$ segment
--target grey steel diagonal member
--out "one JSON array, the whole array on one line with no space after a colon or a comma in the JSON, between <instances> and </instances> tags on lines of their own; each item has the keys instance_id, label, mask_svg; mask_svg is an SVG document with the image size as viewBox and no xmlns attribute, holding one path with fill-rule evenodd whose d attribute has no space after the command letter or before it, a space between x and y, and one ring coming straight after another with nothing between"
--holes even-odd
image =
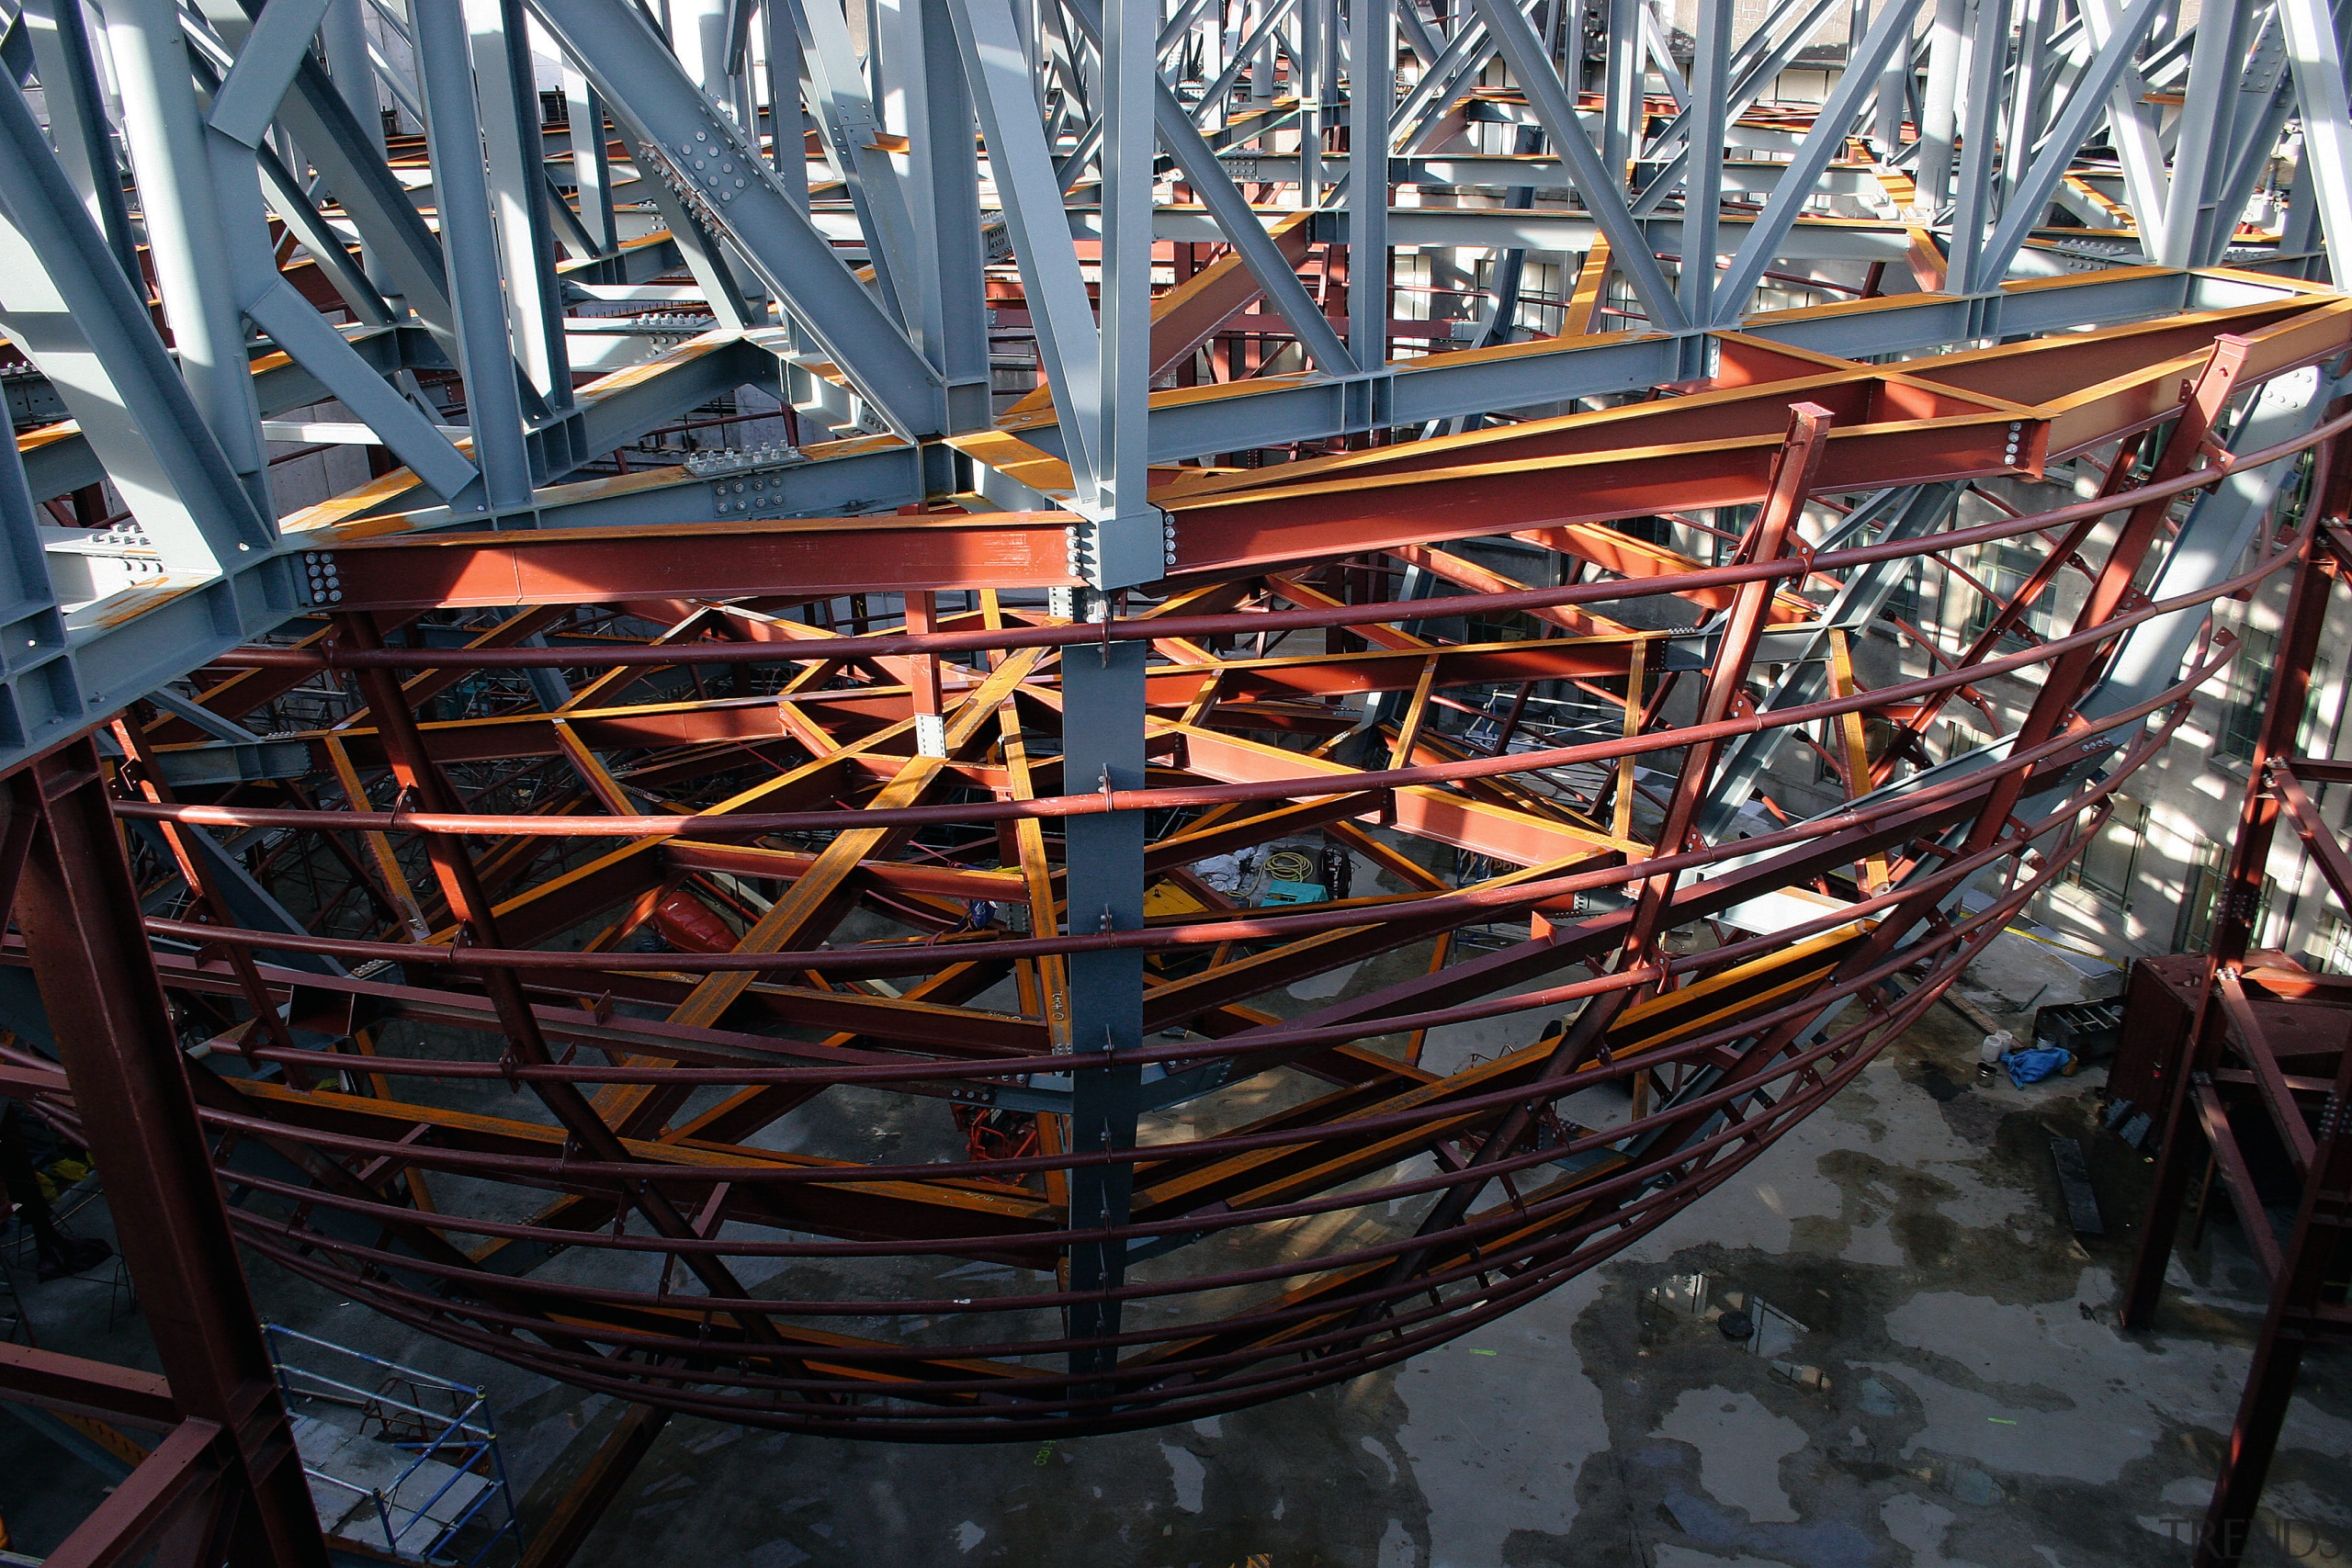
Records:
<instances>
[{"instance_id":1,"label":"grey steel diagonal member","mask_svg":"<svg viewBox=\"0 0 2352 1568\"><path fill-rule=\"evenodd\" d=\"M730 120L688 77L638 10L617 0L534 0L536 12L576 60L652 167L647 172L679 187L694 211L732 243L857 389L902 434L914 437L945 433L945 391L938 373L876 298L856 279Z\"/></svg>"}]
</instances>

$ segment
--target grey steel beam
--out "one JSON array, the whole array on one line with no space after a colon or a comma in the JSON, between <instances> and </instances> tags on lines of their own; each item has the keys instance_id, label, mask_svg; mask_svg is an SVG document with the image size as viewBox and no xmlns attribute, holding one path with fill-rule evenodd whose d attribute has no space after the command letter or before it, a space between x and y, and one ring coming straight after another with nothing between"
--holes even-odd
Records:
<instances>
[{"instance_id":1,"label":"grey steel beam","mask_svg":"<svg viewBox=\"0 0 2352 1568\"><path fill-rule=\"evenodd\" d=\"M846 22L836 0L771 0L790 9L798 26L810 99L829 156L856 210L865 237L880 298L902 321L910 321L898 273L899 262L915 257L907 197L886 151L876 140L883 130L859 67ZM904 287L922 288L921 276L912 276Z\"/></svg>"},{"instance_id":2,"label":"grey steel beam","mask_svg":"<svg viewBox=\"0 0 2352 1568\"><path fill-rule=\"evenodd\" d=\"M332 79L315 61L306 59L296 70L292 87L278 107L279 118L319 172L320 190L339 203L361 236L372 266L447 350L454 348L454 333L446 275L439 244L383 159L375 134L360 123Z\"/></svg>"},{"instance_id":3,"label":"grey steel beam","mask_svg":"<svg viewBox=\"0 0 2352 1568\"><path fill-rule=\"evenodd\" d=\"M563 81L570 135L571 165L577 211L597 254L610 254L619 243L612 197L612 177L603 105L584 74L568 60L563 64ZM794 166L801 166L795 148Z\"/></svg>"},{"instance_id":4,"label":"grey steel beam","mask_svg":"<svg viewBox=\"0 0 2352 1568\"><path fill-rule=\"evenodd\" d=\"M1109 790L1140 787L1147 777L1142 715L1148 650L1142 643L1125 642L1072 651L1063 659L1064 776ZM1067 819L1066 934L1141 927L1145 822L1140 812L1115 812ZM1072 1026L1067 1049L1113 1053L1141 1048L1143 1023L1143 964L1140 952L1076 952L1067 960ZM1069 1137L1076 1151L1133 1147L1140 1102L1139 1073L1136 1067L1114 1066L1079 1072L1072 1086ZM1069 1177L1069 1203L1073 1227L1120 1224L1128 1213L1134 1167L1123 1164L1075 1166ZM1076 1292L1114 1290L1125 1279L1125 1243L1074 1244L1069 1249L1070 1289ZM1121 1321L1116 1303L1074 1304L1069 1314L1072 1339L1115 1335ZM1116 1362L1116 1349L1097 1344L1071 1351L1072 1372L1107 1372Z\"/></svg>"},{"instance_id":5,"label":"grey steel beam","mask_svg":"<svg viewBox=\"0 0 2352 1568\"><path fill-rule=\"evenodd\" d=\"M909 0L911 24L905 43L920 73L921 92L910 92L911 190L922 198L910 206L922 237L922 254L935 258L936 285L925 295L925 316L920 324L922 345L945 387L947 428L951 433L985 428L993 421L985 293L986 250L975 134L976 117L946 0Z\"/></svg>"},{"instance_id":6,"label":"grey steel beam","mask_svg":"<svg viewBox=\"0 0 2352 1568\"><path fill-rule=\"evenodd\" d=\"M1984 285L1978 265L1985 227L1996 212L2001 187L1996 142L1998 104L1997 88L2005 69L2010 21L2010 0L1973 0L1959 186L1951 221L1946 279L1964 293Z\"/></svg>"},{"instance_id":7,"label":"grey steel beam","mask_svg":"<svg viewBox=\"0 0 2352 1568\"><path fill-rule=\"evenodd\" d=\"M250 147L258 147L277 116L277 110L325 16L328 0L269 0L246 35L229 73L214 93L206 119L213 129Z\"/></svg>"},{"instance_id":8,"label":"grey steel beam","mask_svg":"<svg viewBox=\"0 0 2352 1568\"><path fill-rule=\"evenodd\" d=\"M1064 454L1090 503L1091 486L1104 468L1105 445L1099 333L1073 248L1057 242L1065 222L1061 190L1043 127L1036 118L1034 83L1021 55L1012 6L1004 0L946 0L962 50L972 97L988 148L989 171L1007 222L1036 339L1041 367L1069 445Z\"/></svg>"},{"instance_id":9,"label":"grey steel beam","mask_svg":"<svg viewBox=\"0 0 2352 1568\"><path fill-rule=\"evenodd\" d=\"M2136 32L2110 82L2097 94L2105 97L2111 139L2119 157L2133 217L2143 231L2154 234L2163 228L2166 187L2164 152L2143 84L2133 63L2138 49ZM2117 0L2081 0L2080 17L2089 51L2072 93L2081 92L2084 81L2098 79L2098 67L2121 24Z\"/></svg>"},{"instance_id":10,"label":"grey steel beam","mask_svg":"<svg viewBox=\"0 0 2352 1568\"><path fill-rule=\"evenodd\" d=\"M1970 0L1935 0L1928 33L1928 71L1922 96L1913 169L1920 206L1938 216L1948 209L1957 125L1957 110Z\"/></svg>"},{"instance_id":11,"label":"grey steel beam","mask_svg":"<svg viewBox=\"0 0 2352 1568\"><path fill-rule=\"evenodd\" d=\"M2214 186L2226 174L2230 148L2227 116L2238 96L2231 85L2245 67L2243 30L2248 8L2238 0L2206 0L2200 10L2181 114L2175 127L2174 157L2163 220L2152 258L2159 265L2189 265L2216 219Z\"/></svg>"},{"instance_id":12,"label":"grey steel beam","mask_svg":"<svg viewBox=\"0 0 2352 1568\"><path fill-rule=\"evenodd\" d=\"M1817 0L1763 60L1726 61L1718 79L1728 84L1714 105L1707 106L1719 134L1768 92L1784 68L1834 9L1838 0ZM1688 185L1687 164L1696 138L1694 118L1702 107L1695 91L1673 121L1656 138L1644 156L1645 164L1670 148L1671 153L1637 196L1633 209L1643 216L1656 211L1675 190ZM1769 36L1762 28L1748 42ZM1702 8L1696 18L1703 25L1707 15Z\"/></svg>"},{"instance_id":13,"label":"grey steel beam","mask_svg":"<svg viewBox=\"0 0 2352 1568\"><path fill-rule=\"evenodd\" d=\"M1387 164L1396 38L1395 12L1397 0L1349 0L1350 45L1349 124L1352 161L1349 189L1349 351L1359 371L1376 371L1387 364L1392 257L1387 222L1391 197Z\"/></svg>"}]
</instances>

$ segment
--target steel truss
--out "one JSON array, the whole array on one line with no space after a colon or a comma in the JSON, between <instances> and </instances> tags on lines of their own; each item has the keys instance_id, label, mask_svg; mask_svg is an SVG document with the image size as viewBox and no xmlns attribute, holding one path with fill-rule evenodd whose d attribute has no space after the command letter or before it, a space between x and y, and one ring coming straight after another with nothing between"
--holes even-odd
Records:
<instances>
[{"instance_id":1,"label":"steel truss","mask_svg":"<svg viewBox=\"0 0 2352 1568\"><path fill-rule=\"evenodd\" d=\"M2233 650L2204 609L2294 561L2338 464L2333 396L2352 306L2316 277L2352 214L2339 19L2312 0L2222 6L2181 29L2154 0L1895 0L1861 13L1822 103L1770 99L1832 9L1790 2L1746 35L1712 2L1685 39L1636 4L1611 7L1595 53L1564 8L1318 0L676 4L655 15L618 0L40 5L0 42L0 324L19 351L17 461L0 466L9 555L0 761L107 786L124 835L107 897L60 926L18 890L13 1083L62 1122L172 1067L78 1046L89 922L143 935L196 1094L168 1136L208 1141L246 1248L446 1337L628 1398L792 1429L939 1440L1114 1429L1203 1416L1383 1367L1506 1311L1625 1246L1727 1177L1853 1076L2096 831L2109 795ZM1243 904L1194 869L1232 851L1323 840L1382 886L1278 911ZM366 447L368 482L279 516L268 443ZM1448 1061L1432 1030L1538 1009L1559 1019L1493 1061ZM1964 630L1914 624L1919 573L1982 603ZM1289 987L1371 960L1383 983L1301 1010ZM1792 807L1789 761L1808 748L1838 804ZM225 1245L133 1264L144 1283L227 1264ZM175 1168L152 1196L214 1213L202 1181Z\"/></svg>"}]
</instances>

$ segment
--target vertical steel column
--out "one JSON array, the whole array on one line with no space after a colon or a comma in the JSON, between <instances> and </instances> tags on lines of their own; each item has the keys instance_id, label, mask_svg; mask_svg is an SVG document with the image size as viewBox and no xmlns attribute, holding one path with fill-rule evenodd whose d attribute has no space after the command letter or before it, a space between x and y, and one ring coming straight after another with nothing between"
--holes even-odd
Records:
<instances>
[{"instance_id":1,"label":"vertical steel column","mask_svg":"<svg viewBox=\"0 0 2352 1568\"><path fill-rule=\"evenodd\" d=\"M1302 207L1319 207L1324 190L1323 145L1327 116L1330 107L1337 13L1335 0L1302 0L1297 16L1297 83L1294 85L1300 99L1300 198ZM1423 69L1428 70L1432 62L1424 61Z\"/></svg>"},{"instance_id":2,"label":"vertical steel column","mask_svg":"<svg viewBox=\"0 0 2352 1568\"><path fill-rule=\"evenodd\" d=\"M1692 56L1680 246L1681 261L1676 287L1685 313L1694 322L1710 321L1719 239L1729 51L1734 12L1732 0L1698 0Z\"/></svg>"},{"instance_id":3,"label":"vertical steel column","mask_svg":"<svg viewBox=\"0 0 2352 1568\"><path fill-rule=\"evenodd\" d=\"M1350 349L1360 371L1369 375L1384 369L1388 360L1389 248L1388 123L1392 108L1396 33L1393 0L1349 0L1351 30L1349 182L1348 192ZM1615 182L1622 190L1623 170L1620 164Z\"/></svg>"},{"instance_id":4,"label":"vertical steel column","mask_svg":"<svg viewBox=\"0 0 2352 1568\"><path fill-rule=\"evenodd\" d=\"M485 173L498 228L508 317L517 358L535 389L551 411L568 410L572 404L571 379L547 210L552 195L546 171L543 130L531 60L529 26L520 0L463 0L486 152ZM435 162L436 195L447 175Z\"/></svg>"},{"instance_id":5,"label":"vertical steel column","mask_svg":"<svg viewBox=\"0 0 2352 1568\"><path fill-rule=\"evenodd\" d=\"M122 181L99 85L93 50L80 0L27 0L17 21L28 37L60 164L130 281L143 299L145 287L122 188Z\"/></svg>"},{"instance_id":6,"label":"vertical steel column","mask_svg":"<svg viewBox=\"0 0 2352 1568\"><path fill-rule=\"evenodd\" d=\"M364 0L328 0L319 39L324 49L331 79L364 131L373 131L380 147L380 103L367 39L363 13Z\"/></svg>"},{"instance_id":7,"label":"vertical steel column","mask_svg":"<svg viewBox=\"0 0 2352 1568\"><path fill-rule=\"evenodd\" d=\"M281 1568L325 1568L326 1551L211 1167L169 1010L156 979L93 739L86 736L29 764L11 780L14 812L40 818L17 891L16 912L89 1144L175 1403L185 1415L218 1424L232 1439L220 1450L233 1472L220 1478L225 1495L244 1499L230 1553L232 1562Z\"/></svg>"},{"instance_id":8,"label":"vertical steel column","mask_svg":"<svg viewBox=\"0 0 2352 1568\"><path fill-rule=\"evenodd\" d=\"M2165 154L2134 62L2143 23L2123 42L2124 57L2117 70L2103 78L2105 85L2098 92L2090 91L2097 66L2086 67L2068 96L2070 108L2098 106L2103 96L2110 141L2116 152L2125 184L2127 202L2143 234L2153 234L2161 231L2165 193ZM2086 38L2100 57L2106 55L2120 26L2116 0L2080 0L2079 12ZM2080 144L2080 139L2064 141L2069 156Z\"/></svg>"},{"instance_id":9,"label":"vertical steel column","mask_svg":"<svg viewBox=\"0 0 2352 1568\"><path fill-rule=\"evenodd\" d=\"M2222 217L2213 210L2213 186L2227 173L2229 145L2225 116L2236 96L2232 85L2245 65L2241 51L2245 8L2237 0L2204 0L2199 17L2189 74L2175 139L2170 187L2164 210L2162 230L2150 260L2160 266L2192 266L2203 234ZM2233 230L2236 214L2232 211L2225 221Z\"/></svg>"},{"instance_id":10,"label":"vertical steel column","mask_svg":"<svg viewBox=\"0 0 2352 1568\"><path fill-rule=\"evenodd\" d=\"M803 68L801 35L787 0L763 0L762 14L770 107L771 157L784 187L797 203L805 208L808 197L806 136L801 97Z\"/></svg>"},{"instance_id":11,"label":"vertical steel column","mask_svg":"<svg viewBox=\"0 0 2352 1568\"><path fill-rule=\"evenodd\" d=\"M1106 589L1153 580L1165 569L1159 514L1146 502L1150 288L1159 7L1155 0L1108 0L1102 23L1102 265L1099 314L1101 455L1092 499L1097 580ZM1143 783L1146 644L1123 642L1067 649L1060 661L1064 704L1064 777L1110 791ZM1067 931L1136 929L1142 922L1144 824L1141 813L1125 812L1066 819ZM1141 1046L1143 968L1139 953L1089 953L1069 959L1072 1050L1130 1052ZM1140 1069L1107 1066L1080 1073L1072 1089L1069 1137L1074 1152L1127 1148L1134 1145ZM1068 1182L1072 1227L1123 1224L1129 1213L1132 1167L1075 1168ZM1069 1250L1069 1288L1076 1292L1114 1290L1124 1280L1125 1242L1074 1245ZM1115 1302L1074 1305L1069 1322L1074 1338L1115 1335L1122 1316ZM1117 1360L1115 1348L1097 1345L1071 1353L1073 1373L1106 1372ZM1089 615L1107 619L1114 613L1109 593L1081 591Z\"/></svg>"},{"instance_id":12,"label":"vertical steel column","mask_svg":"<svg viewBox=\"0 0 2352 1568\"><path fill-rule=\"evenodd\" d=\"M1987 223L1997 215L1996 198L2000 187L1996 142L1999 90L2008 45L2010 0L1973 0L1959 183L1950 243L1948 276L1956 292L1971 292L1998 281L1979 278L1977 264Z\"/></svg>"},{"instance_id":13,"label":"vertical steel column","mask_svg":"<svg viewBox=\"0 0 2352 1568\"><path fill-rule=\"evenodd\" d=\"M919 28L922 54L923 136L917 141L923 155L917 167L933 230L939 279L937 328L926 328L925 345L944 383L948 433L985 428L993 423L992 380L988 355L985 248L980 205L976 114L946 0L919 0Z\"/></svg>"},{"instance_id":14,"label":"vertical steel column","mask_svg":"<svg viewBox=\"0 0 2352 1568\"><path fill-rule=\"evenodd\" d=\"M2352 247L2352 99L2348 99L2345 62L2335 23L2325 0L2278 0L2277 13L2283 28L2293 73L2304 137L2301 163L2297 175L2299 196L2307 188L2321 216L2323 230L2330 244Z\"/></svg>"},{"instance_id":15,"label":"vertical steel column","mask_svg":"<svg viewBox=\"0 0 2352 1568\"><path fill-rule=\"evenodd\" d=\"M274 516L243 332L207 143L177 9L171 0L117 0L107 8L107 31L123 107L124 128L139 193L140 209L180 370L199 412L230 463L265 515Z\"/></svg>"},{"instance_id":16,"label":"vertical steel column","mask_svg":"<svg viewBox=\"0 0 2352 1568\"><path fill-rule=\"evenodd\" d=\"M1901 130L1905 119L1913 76L1912 52L1906 45L1893 51L1876 79L1874 137L1881 160L1892 161L1901 151ZM1877 10L1881 13L1900 0L1875 0ZM1849 39L1849 69L1851 54L1860 38Z\"/></svg>"},{"instance_id":17,"label":"vertical steel column","mask_svg":"<svg viewBox=\"0 0 2352 1568\"><path fill-rule=\"evenodd\" d=\"M868 242L869 260L883 305L903 323L908 321L898 276L913 258L904 194L897 174L877 138L880 129L844 20L835 0L775 0L793 7L802 28L803 62L808 71L814 107L832 157Z\"/></svg>"},{"instance_id":18,"label":"vertical steel column","mask_svg":"<svg viewBox=\"0 0 2352 1568\"><path fill-rule=\"evenodd\" d=\"M435 163L435 191L475 462L483 478L451 503L453 511L503 511L529 505L533 478L519 379L509 338L497 235L486 185L481 132L473 92L470 42L459 0L419 0L413 12L418 82L426 110L428 144Z\"/></svg>"},{"instance_id":19,"label":"vertical steel column","mask_svg":"<svg viewBox=\"0 0 2352 1568\"><path fill-rule=\"evenodd\" d=\"M1642 117L1645 73L1638 18L1643 0L1609 0L1609 8L1602 152L1607 167L1621 182L1625 178L1628 164L1638 142L1636 128Z\"/></svg>"},{"instance_id":20,"label":"vertical steel column","mask_svg":"<svg viewBox=\"0 0 2352 1568\"><path fill-rule=\"evenodd\" d=\"M1062 657L1065 778L1106 789L1139 788L1145 777L1143 716L1147 647L1138 641L1069 648ZM1067 912L1067 934L1138 928L1142 922L1144 815L1130 811L1066 818ZM1080 1053L1132 1051L1142 1044L1143 956L1136 952L1081 952L1069 955L1070 1049ZM1077 1073L1071 1100L1069 1144L1074 1152L1127 1148L1134 1145L1140 1069L1114 1065ZM1129 1214L1132 1166L1073 1168L1069 1176L1069 1224L1075 1228L1125 1224ZM1124 1280L1125 1242L1076 1244L1069 1251L1070 1292L1114 1290ZM1115 1334L1122 1319L1118 1303L1103 1301L1072 1306L1069 1325L1074 1338ZM1094 1347L1072 1352L1072 1372L1102 1373L1116 1363L1115 1348ZM1103 597L1086 592L1096 615L1111 614Z\"/></svg>"},{"instance_id":21,"label":"vertical steel column","mask_svg":"<svg viewBox=\"0 0 2352 1568\"><path fill-rule=\"evenodd\" d=\"M952 27L942 0L882 0L876 17L888 38L882 52L888 87L881 105L888 128L908 139L902 177L910 231L917 252L928 264L901 273L901 296L909 330L947 388L949 432L983 428L990 423L978 167L971 130L975 121Z\"/></svg>"},{"instance_id":22,"label":"vertical steel column","mask_svg":"<svg viewBox=\"0 0 2352 1568\"><path fill-rule=\"evenodd\" d=\"M1930 23L1927 81L1918 130L1918 155L1914 170L1918 205L1930 214L1941 214L1950 202L1959 87L1965 40L1964 27L1968 0L1937 0Z\"/></svg>"},{"instance_id":23,"label":"vertical steel column","mask_svg":"<svg viewBox=\"0 0 2352 1568\"><path fill-rule=\"evenodd\" d=\"M566 58L562 72L577 207L581 220L600 254L610 254L618 245L619 238L612 199L610 162L603 106L591 83L576 64Z\"/></svg>"},{"instance_id":24,"label":"vertical steel column","mask_svg":"<svg viewBox=\"0 0 2352 1568\"><path fill-rule=\"evenodd\" d=\"M2057 0L2021 0L2024 6L2018 37L2016 63L2008 80L2008 118L2003 151L2002 203L2012 197L2024 175L2032 146L2042 123L2041 86L2050 67L2050 31Z\"/></svg>"}]
</instances>

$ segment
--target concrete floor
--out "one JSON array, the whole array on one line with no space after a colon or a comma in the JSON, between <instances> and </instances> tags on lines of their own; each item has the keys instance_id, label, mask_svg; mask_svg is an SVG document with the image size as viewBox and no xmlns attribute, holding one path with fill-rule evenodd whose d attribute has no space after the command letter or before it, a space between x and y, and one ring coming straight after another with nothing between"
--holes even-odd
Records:
<instances>
[{"instance_id":1,"label":"concrete floor","mask_svg":"<svg viewBox=\"0 0 2352 1568\"><path fill-rule=\"evenodd\" d=\"M942 1568L1058 1562L1121 1568L1619 1568L2124 1567L2182 1562L2215 1472L2259 1307L2251 1259L2225 1217L2179 1262L2157 1331L2137 1337L2113 1328L2113 1305L2146 1172L2140 1156L2094 1127L2098 1071L2023 1089L1973 1086L1975 1029L1940 1004L1840 1097L1726 1186L1623 1255L1514 1316L1399 1369L1252 1411L1152 1433L962 1449L855 1444L674 1420L617 1496L579 1568ZM488 1388L526 1520L546 1508L618 1416L618 1407L400 1330L263 1267L254 1283L270 1316ZM2246 1560L2265 1566L2352 1559L2352 1373L2342 1357L2309 1363L2267 1498L2269 1535ZM0 1420L0 1508L22 1550L44 1551L96 1494L90 1479L16 1424ZM146 1355L135 1325L106 1333L104 1289L70 1280L28 1292L46 1344L124 1360ZM2049 952L2007 937L1968 976L1968 995L1995 1010L2086 983ZM2083 1242L2065 1228L2048 1148L2053 1132L2085 1140L2110 1235ZM1727 1342L1713 1318L1737 1306L1763 1324L1752 1348Z\"/></svg>"}]
</instances>

